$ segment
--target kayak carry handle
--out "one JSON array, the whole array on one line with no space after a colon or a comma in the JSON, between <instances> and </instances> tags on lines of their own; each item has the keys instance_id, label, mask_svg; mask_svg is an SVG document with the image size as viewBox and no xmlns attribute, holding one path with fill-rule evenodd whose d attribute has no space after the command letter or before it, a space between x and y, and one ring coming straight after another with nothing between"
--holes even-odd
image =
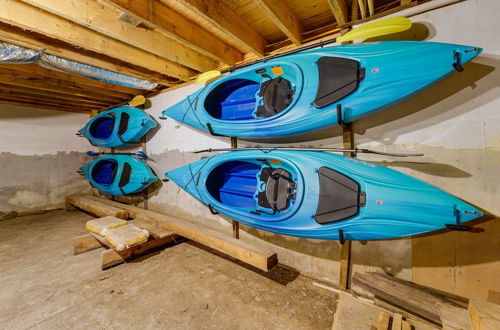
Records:
<instances>
[{"instance_id":1,"label":"kayak carry handle","mask_svg":"<svg viewBox=\"0 0 500 330\"><path fill-rule=\"evenodd\" d=\"M213 215L216 215L220 213L216 211L211 204L209 204L207 205L210 211Z\"/></svg>"},{"instance_id":2,"label":"kayak carry handle","mask_svg":"<svg viewBox=\"0 0 500 330\"><path fill-rule=\"evenodd\" d=\"M468 226L461 225L461 214L459 210L455 208L454 213L456 219L456 223L454 224L445 224L446 227L451 230L456 231L468 231L472 229L470 228L472 227Z\"/></svg>"},{"instance_id":3,"label":"kayak carry handle","mask_svg":"<svg viewBox=\"0 0 500 330\"><path fill-rule=\"evenodd\" d=\"M454 69L458 72L463 72L464 70L464 69L461 63L461 53L457 51L454 52L454 57L455 61L453 64Z\"/></svg>"}]
</instances>

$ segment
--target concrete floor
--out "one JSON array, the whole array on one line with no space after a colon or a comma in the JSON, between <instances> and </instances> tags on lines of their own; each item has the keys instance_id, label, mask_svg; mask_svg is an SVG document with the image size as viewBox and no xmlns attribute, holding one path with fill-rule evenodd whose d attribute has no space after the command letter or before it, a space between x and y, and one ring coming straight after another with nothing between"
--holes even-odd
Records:
<instances>
[{"instance_id":1,"label":"concrete floor","mask_svg":"<svg viewBox=\"0 0 500 330\"><path fill-rule=\"evenodd\" d=\"M315 287L310 280L287 268L279 266L269 273L260 272L218 255L195 243L184 242L106 271L100 271L100 249L73 256L72 238L86 233L84 225L92 216L78 212L57 211L45 214L23 217L0 222L0 328L11 329L97 328L236 329L331 329L337 298L335 294Z\"/></svg>"}]
</instances>

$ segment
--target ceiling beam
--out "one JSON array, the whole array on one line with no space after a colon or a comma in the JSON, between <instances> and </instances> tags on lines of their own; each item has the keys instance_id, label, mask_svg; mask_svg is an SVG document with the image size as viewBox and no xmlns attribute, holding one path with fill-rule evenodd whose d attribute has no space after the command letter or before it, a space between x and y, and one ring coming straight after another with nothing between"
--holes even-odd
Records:
<instances>
[{"instance_id":1,"label":"ceiling beam","mask_svg":"<svg viewBox=\"0 0 500 330\"><path fill-rule=\"evenodd\" d=\"M63 1L45 0L22 0L22 1L83 26L109 37L156 55L160 57L193 69L199 71L207 71L219 67L218 61L214 60L188 48L183 44L169 38L157 31L135 26L117 19L119 14L115 8L99 3L93 0L81 0L75 1L67 0Z\"/></svg>"},{"instance_id":2,"label":"ceiling beam","mask_svg":"<svg viewBox=\"0 0 500 330\"><path fill-rule=\"evenodd\" d=\"M47 71L43 71L39 74L23 64L19 64L15 65L0 65L0 74L4 76L8 76L28 80L35 80L44 81L49 84L68 87L79 91L91 93L97 97L99 96L103 96L107 98L122 99L127 99L131 98L133 94L124 93L119 91L116 91L111 88L107 88L100 86L86 85L76 81L70 80L66 80L64 75L59 76L57 73L53 75L51 73L52 70Z\"/></svg>"},{"instance_id":3,"label":"ceiling beam","mask_svg":"<svg viewBox=\"0 0 500 330\"><path fill-rule=\"evenodd\" d=\"M86 114L90 114L90 110L83 109L79 108L66 107L62 106L56 106L43 104L17 100L4 100L0 99L0 104L5 104L16 105L34 108L38 108L52 110L56 110L70 112Z\"/></svg>"},{"instance_id":4,"label":"ceiling beam","mask_svg":"<svg viewBox=\"0 0 500 330\"><path fill-rule=\"evenodd\" d=\"M222 62L226 64L231 65L243 60L243 53L226 43L198 25L158 1L142 0L100 0L103 2L114 7L122 12L126 16L143 25L153 28L168 37L182 43L186 46L200 53Z\"/></svg>"},{"instance_id":5,"label":"ceiling beam","mask_svg":"<svg viewBox=\"0 0 500 330\"><path fill-rule=\"evenodd\" d=\"M70 100L74 102L79 102L98 105L103 107L108 105L110 102L103 101L90 98L86 98L81 96L69 95L51 91L50 92L37 89L32 89L25 87L10 85L0 84L0 90L7 91L17 92L30 95L36 95L45 97L58 99L65 100Z\"/></svg>"},{"instance_id":6,"label":"ceiling beam","mask_svg":"<svg viewBox=\"0 0 500 330\"><path fill-rule=\"evenodd\" d=\"M359 16L359 4L357 0L353 0L352 2L351 11L351 21L355 21L358 20Z\"/></svg>"},{"instance_id":7,"label":"ceiling beam","mask_svg":"<svg viewBox=\"0 0 500 330\"><path fill-rule=\"evenodd\" d=\"M137 78L147 80L168 86L173 85L175 79L144 69L140 69L135 66L130 65L120 64L121 62L106 56L81 49L76 48L58 40L44 38L44 36L17 28L0 22L0 41L31 49L44 49L44 53L56 56L84 64Z\"/></svg>"},{"instance_id":8,"label":"ceiling beam","mask_svg":"<svg viewBox=\"0 0 500 330\"><path fill-rule=\"evenodd\" d=\"M361 14L362 19L365 19L367 17L366 6L366 0L358 0L359 9Z\"/></svg>"},{"instance_id":9,"label":"ceiling beam","mask_svg":"<svg viewBox=\"0 0 500 330\"><path fill-rule=\"evenodd\" d=\"M34 103L50 105L72 107L79 108L83 108L91 110L98 110L107 107L107 105L102 105L88 104L80 102L74 102L66 100L57 99L51 98L41 98L35 95L21 93L10 91L6 91L0 90L0 99L7 100L11 100L15 101L17 100L22 101L26 101Z\"/></svg>"},{"instance_id":10,"label":"ceiling beam","mask_svg":"<svg viewBox=\"0 0 500 330\"><path fill-rule=\"evenodd\" d=\"M101 100L112 103L113 102L120 102L124 99L111 96L112 95L105 95L91 91L70 87L62 81L55 79L53 80L47 77L45 78L33 78L27 79L2 73L0 76L0 84L12 85L47 91L51 92L52 91L58 92L63 94L80 96L93 98L97 100Z\"/></svg>"},{"instance_id":11,"label":"ceiling beam","mask_svg":"<svg viewBox=\"0 0 500 330\"><path fill-rule=\"evenodd\" d=\"M349 21L348 18L347 8L346 1L344 0L327 0L327 1L334 16L337 22L338 26L343 25L344 25Z\"/></svg>"},{"instance_id":12,"label":"ceiling beam","mask_svg":"<svg viewBox=\"0 0 500 330\"><path fill-rule=\"evenodd\" d=\"M295 45L302 45L302 37L303 29L302 25L297 17L291 10L288 6L285 1L279 0L254 0L257 5L262 9L273 22Z\"/></svg>"},{"instance_id":13,"label":"ceiling beam","mask_svg":"<svg viewBox=\"0 0 500 330\"><path fill-rule=\"evenodd\" d=\"M367 0L368 3L369 15L372 16L374 15L375 9L374 0Z\"/></svg>"},{"instance_id":14,"label":"ceiling beam","mask_svg":"<svg viewBox=\"0 0 500 330\"><path fill-rule=\"evenodd\" d=\"M178 78L182 80L189 80L192 76L196 75L196 71L190 69L168 60L163 59L153 54L138 49L106 36L94 32L84 27L52 14L17 0L0 0L0 21L25 29L39 33L48 37L64 41L64 42L115 58L127 63L136 64L140 66L156 72Z\"/></svg>"},{"instance_id":15,"label":"ceiling beam","mask_svg":"<svg viewBox=\"0 0 500 330\"><path fill-rule=\"evenodd\" d=\"M36 64L0 64L0 73L25 73L30 75L27 77L48 77L62 80L78 88L104 93L107 95L111 95L122 98L129 98L144 92L144 90L131 88L124 86L116 85L92 79L78 76L58 71L45 68Z\"/></svg>"},{"instance_id":16,"label":"ceiling beam","mask_svg":"<svg viewBox=\"0 0 500 330\"><path fill-rule=\"evenodd\" d=\"M236 13L221 1L217 0L159 0L181 14L188 17L199 19L212 26L226 35L230 37L242 45L246 51L262 56L264 55L266 43L265 39L251 26L247 23Z\"/></svg>"}]
</instances>

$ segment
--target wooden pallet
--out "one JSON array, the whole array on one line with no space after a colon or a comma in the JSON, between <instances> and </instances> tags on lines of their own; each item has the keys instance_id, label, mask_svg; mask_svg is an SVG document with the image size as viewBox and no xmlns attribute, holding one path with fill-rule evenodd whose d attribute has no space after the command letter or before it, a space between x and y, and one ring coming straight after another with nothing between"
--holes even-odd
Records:
<instances>
[{"instance_id":1,"label":"wooden pallet","mask_svg":"<svg viewBox=\"0 0 500 330\"><path fill-rule=\"evenodd\" d=\"M127 212L127 216L143 226L154 226L192 240L237 259L264 271L268 271L278 263L277 255L273 252L259 247L255 245L223 234L219 232L194 223L189 221L176 218L148 210L99 197L88 195L77 195L66 196L66 204L100 216L116 216L117 212ZM90 238L81 239L82 241ZM142 227L148 229L148 227Z\"/></svg>"}]
</instances>

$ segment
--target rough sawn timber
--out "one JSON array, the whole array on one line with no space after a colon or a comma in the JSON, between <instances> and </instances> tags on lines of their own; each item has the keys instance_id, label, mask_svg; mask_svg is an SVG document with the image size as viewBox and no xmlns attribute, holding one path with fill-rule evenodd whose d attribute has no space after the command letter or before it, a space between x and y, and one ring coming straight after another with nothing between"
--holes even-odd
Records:
<instances>
[{"instance_id":1,"label":"rough sawn timber","mask_svg":"<svg viewBox=\"0 0 500 330\"><path fill-rule=\"evenodd\" d=\"M66 197L66 202L74 205L80 208L85 209L82 205L89 205L88 200L126 210L131 218L142 221L151 223L184 237L198 242L208 247L212 248L262 270L267 271L276 265L278 261L276 253L257 247L254 245L231 237L219 232L188 221L179 219L130 205L117 202L95 196L85 195L73 195ZM80 206L74 204L75 202L80 204ZM85 200L85 203L80 202Z\"/></svg>"}]
</instances>

